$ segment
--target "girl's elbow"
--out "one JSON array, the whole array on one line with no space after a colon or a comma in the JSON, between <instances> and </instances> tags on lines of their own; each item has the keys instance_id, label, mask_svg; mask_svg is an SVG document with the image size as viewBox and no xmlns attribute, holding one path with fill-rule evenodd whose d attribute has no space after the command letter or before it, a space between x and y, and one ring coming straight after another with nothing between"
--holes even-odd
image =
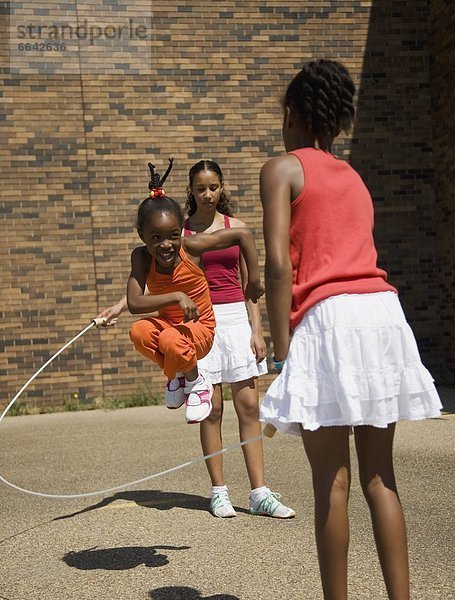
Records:
<instances>
[{"instance_id":1,"label":"girl's elbow","mask_svg":"<svg viewBox=\"0 0 455 600\"><path fill-rule=\"evenodd\" d=\"M292 275L292 268L287 264L282 264L276 263L274 264L267 264L265 267L265 276L270 280L282 281L289 279Z\"/></svg>"},{"instance_id":2,"label":"girl's elbow","mask_svg":"<svg viewBox=\"0 0 455 600\"><path fill-rule=\"evenodd\" d=\"M128 309L131 314L138 314L141 312L139 306L132 300L128 299L127 302Z\"/></svg>"}]
</instances>

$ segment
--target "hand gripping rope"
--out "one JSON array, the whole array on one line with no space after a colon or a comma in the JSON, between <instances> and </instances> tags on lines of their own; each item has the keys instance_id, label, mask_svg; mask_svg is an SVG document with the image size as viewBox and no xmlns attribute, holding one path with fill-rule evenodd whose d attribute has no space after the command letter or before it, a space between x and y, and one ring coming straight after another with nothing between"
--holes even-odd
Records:
<instances>
[{"instance_id":1,"label":"hand gripping rope","mask_svg":"<svg viewBox=\"0 0 455 600\"><path fill-rule=\"evenodd\" d=\"M264 435L272 438L276 430L273 425L267 424L264 429L264 434L231 445L216 452L203 456L195 458L189 461L166 470L114 487L86 493L66 494L48 494L26 489L18 486L10 482L0 475L0 481L12 488L30 495L48 498L61 499L71 499L95 496L119 491L140 483L174 472L200 462L205 461L213 457L262 439ZM96 318L72 339L63 346L40 367L20 389L4 410L0 417L0 425L12 406L36 377L67 348L86 333L94 326L98 327L106 324L105 318Z\"/></svg>"}]
</instances>

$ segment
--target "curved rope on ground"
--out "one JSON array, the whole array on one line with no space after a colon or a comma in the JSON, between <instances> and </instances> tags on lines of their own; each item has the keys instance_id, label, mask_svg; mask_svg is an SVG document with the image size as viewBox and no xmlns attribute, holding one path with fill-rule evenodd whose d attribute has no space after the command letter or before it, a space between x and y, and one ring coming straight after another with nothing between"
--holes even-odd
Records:
<instances>
[{"instance_id":1,"label":"curved rope on ground","mask_svg":"<svg viewBox=\"0 0 455 600\"><path fill-rule=\"evenodd\" d=\"M7 480L0 474L0 481L6 485L16 490L30 495L55 499L72 499L89 497L106 494L119 491L164 475L183 469L192 465L209 459L245 445L262 439L264 437L262 434L244 441L233 444L213 453L207 455L194 458L191 460L176 466L148 476L113 487L85 493L65 494L53 494L43 493L23 488ZM17 400L37 376L65 350L94 326L99 326L104 324L105 320L101 318L96 318L86 327L62 347L44 363L20 389L6 407L0 417L0 424L11 408Z\"/></svg>"}]
</instances>

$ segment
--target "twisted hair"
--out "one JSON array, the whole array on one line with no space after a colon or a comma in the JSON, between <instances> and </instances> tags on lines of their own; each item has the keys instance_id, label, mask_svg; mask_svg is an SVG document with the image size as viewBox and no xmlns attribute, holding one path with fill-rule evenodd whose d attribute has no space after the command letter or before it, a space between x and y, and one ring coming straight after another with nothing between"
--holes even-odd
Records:
<instances>
[{"instance_id":1,"label":"twisted hair","mask_svg":"<svg viewBox=\"0 0 455 600\"><path fill-rule=\"evenodd\" d=\"M136 227L138 231L143 231L146 226L149 222L153 215L157 214L168 213L173 214L176 218L181 228L183 228L184 219L180 205L173 199L166 195L162 187L172 168L173 163L173 159L169 159L169 165L163 177L154 171L155 167L152 163L148 163L151 178L148 185L150 192L161 192L156 196L150 195L143 200L139 207L136 220Z\"/></svg>"},{"instance_id":2,"label":"twisted hair","mask_svg":"<svg viewBox=\"0 0 455 600\"><path fill-rule=\"evenodd\" d=\"M220 183L223 187L216 210L221 213L228 216L232 216L234 215L230 201L230 194L224 188L224 179L222 171L219 165L215 162L211 160L202 160L190 167L189 176L189 183L186 189L187 195L187 201L185 205L185 211L189 217L196 213L197 208L197 204L193 193L191 189L193 184L194 178L198 173L205 170L210 171L216 174Z\"/></svg>"},{"instance_id":3,"label":"twisted hair","mask_svg":"<svg viewBox=\"0 0 455 600\"><path fill-rule=\"evenodd\" d=\"M289 84L283 100L283 106L291 108L301 119L304 126L315 135L321 149L329 151L334 140L343 131L347 133L351 129L355 112L353 99L356 89L348 70L340 63L335 61L321 59L305 63L302 69Z\"/></svg>"}]
</instances>

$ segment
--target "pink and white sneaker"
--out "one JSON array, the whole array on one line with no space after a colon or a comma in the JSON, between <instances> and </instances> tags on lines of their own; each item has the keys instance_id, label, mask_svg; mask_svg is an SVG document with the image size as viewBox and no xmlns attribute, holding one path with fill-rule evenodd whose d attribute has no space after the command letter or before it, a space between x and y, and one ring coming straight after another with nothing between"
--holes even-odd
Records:
<instances>
[{"instance_id":1,"label":"pink and white sneaker","mask_svg":"<svg viewBox=\"0 0 455 600\"><path fill-rule=\"evenodd\" d=\"M195 382L185 382L185 386L186 420L188 424L197 423L202 421L209 416L212 410L212 404L211 400L213 393L213 386L205 380L204 375L199 375Z\"/></svg>"},{"instance_id":2,"label":"pink and white sneaker","mask_svg":"<svg viewBox=\"0 0 455 600\"><path fill-rule=\"evenodd\" d=\"M170 409L175 409L179 408L184 404L185 400L185 378L183 374L178 373L174 379L168 381L166 386L165 401L166 407Z\"/></svg>"}]
</instances>

